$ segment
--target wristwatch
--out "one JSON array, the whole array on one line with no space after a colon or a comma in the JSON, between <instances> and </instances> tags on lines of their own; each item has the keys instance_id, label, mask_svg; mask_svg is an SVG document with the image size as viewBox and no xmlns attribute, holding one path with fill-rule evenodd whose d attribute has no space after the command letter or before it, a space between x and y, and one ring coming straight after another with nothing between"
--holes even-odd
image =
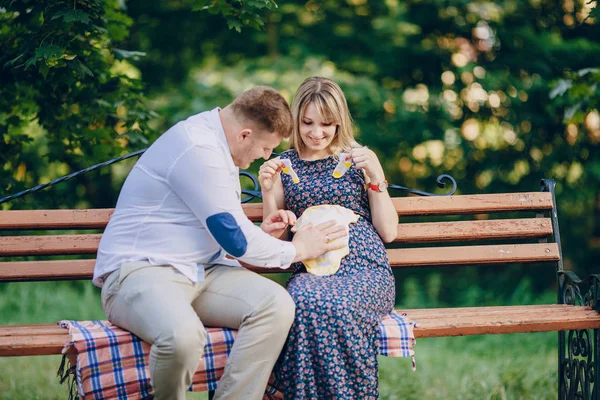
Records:
<instances>
[{"instance_id":1,"label":"wristwatch","mask_svg":"<svg viewBox=\"0 0 600 400\"><path fill-rule=\"evenodd\" d=\"M370 183L367 185L367 189L370 189L377 192L382 192L386 191L388 187L388 183L387 180L384 179L375 184L374 183Z\"/></svg>"}]
</instances>

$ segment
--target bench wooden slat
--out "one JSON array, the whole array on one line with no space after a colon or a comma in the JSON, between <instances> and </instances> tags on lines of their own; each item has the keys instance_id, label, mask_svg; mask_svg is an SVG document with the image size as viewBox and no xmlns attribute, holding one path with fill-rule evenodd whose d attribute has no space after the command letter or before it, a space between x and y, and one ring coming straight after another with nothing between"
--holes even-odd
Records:
<instances>
[{"instance_id":1,"label":"bench wooden slat","mask_svg":"<svg viewBox=\"0 0 600 400\"><path fill-rule=\"evenodd\" d=\"M87 260L60 260L30 261L0 262L0 282L5 281L33 281L56 280L65 280L88 279L92 278L95 263L95 259L89 259Z\"/></svg>"},{"instance_id":2,"label":"bench wooden slat","mask_svg":"<svg viewBox=\"0 0 600 400\"><path fill-rule=\"evenodd\" d=\"M464 317L485 316L508 314L512 315L521 314L531 314L531 305L525 305L523 306L498 306L476 307L436 308L413 309L407 310L396 310L401 313L406 311L412 320L421 322L430 319L447 319L449 314L454 315L458 314ZM65 329L56 324L24 324L22 325L10 325L0 326L0 337L13 336L57 335L64 333ZM562 315L567 315L573 312L575 306L564 304L548 304L544 305L535 305L535 310L540 313L550 312ZM590 308L588 312L594 314L596 312Z\"/></svg>"},{"instance_id":3,"label":"bench wooden slat","mask_svg":"<svg viewBox=\"0 0 600 400\"><path fill-rule=\"evenodd\" d=\"M395 249L387 250L390 263L394 268L427 266L436 265L444 266L540 262L558 261L559 257L558 246L554 243L537 243L535 244L501 245L469 246L439 247L429 248ZM57 260L0 262L0 281L24 281L90 279L93 274L95 259L87 260ZM277 268L269 268L251 267L250 269L258 273L277 273L290 271Z\"/></svg>"},{"instance_id":4,"label":"bench wooden slat","mask_svg":"<svg viewBox=\"0 0 600 400\"><path fill-rule=\"evenodd\" d=\"M439 314L434 314L432 318L426 318L427 313L424 309L413 313L414 310L403 310L408 314L409 318L418 324L415 330L415 337L436 337L490 334L518 333L600 328L600 314L586 306L574 306L566 313L544 307L540 309L539 306L526 306L530 309L514 313L509 311L504 312L485 313L487 307L478 307L479 314L455 312L455 309L449 309L447 315L442 319Z\"/></svg>"},{"instance_id":5,"label":"bench wooden slat","mask_svg":"<svg viewBox=\"0 0 600 400\"><path fill-rule=\"evenodd\" d=\"M8 210L0 211L0 230L13 230L46 229L50 230L57 229L101 229L105 228L110 218L114 212L113 208L101 209L63 210L62 209L46 210ZM244 204L243 207L246 214L252 221L262 221L262 204Z\"/></svg>"},{"instance_id":6,"label":"bench wooden slat","mask_svg":"<svg viewBox=\"0 0 600 400\"><path fill-rule=\"evenodd\" d=\"M464 195L444 197L418 197L392 198L399 216L434 215L451 215L489 213L511 211L537 211L550 210L552 206L552 199L550 193L532 192L524 192L522 193L500 194ZM101 229L105 227L115 209L89 209L85 210L10 210L0 211L0 230L33 229ZM244 212L254 222L262 220L262 203L243 204Z\"/></svg>"},{"instance_id":7,"label":"bench wooden slat","mask_svg":"<svg viewBox=\"0 0 600 400\"><path fill-rule=\"evenodd\" d=\"M61 327L57 324L26 324L22 325L4 325L0 326L0 337L17 336L24 336L47 335L59 335L64 333L65 329Z\"/></svg>"},{"instance_id":8,"label":"bench wooden slat","mask_svg":"<svg viewBox=\"0 0 600 400\"><path fill-rule=\"evenodd\" d=\"M513 211L543 211L552 209L552 198L550 193L536 192L523 192L517 193L445 196L435 197L420 197L392 198L398 213L401 216L444 215L476 214L483 213L491 213Z\"/></svg>"},{"instance_id":9,"label":"bench wooden slat","mask_svg":"<svg viewBox=\"0 0 600 400\"><path fill-rule=\"evenodd\" d=\"M56 335L36 335L10 336L0 337L0 357L11 356L22 356L45 355L61 354L65 343L69 338L67 330L65 328L64 333Z\"/></svg>"},{"instance_id":10,"label":"bench wooden slat","mask_svg":"<svg viewBox=\"0 0 600 400\"><path fill-rule=\"evenodd\" d=\"M460 307L438 308L409 309L411 318L418 319L446 318L447 314L459 314L463 316L491 315L494 314L509 314L530 313L532 305L519 305L517 306L495 306L475 307ZM535 309L540 312L549 311L556 313L570 313L574 306L565 304L545 304L543 305L535 305ZM0 336L3 334L0 329Z\"/></svg>"},{"instance_id":11,"label":"bench wooden slat","mask_svg":"<svg viewBox=\"0 0 600 400\"><path fill-rule=\"evenodd\" d=\"M550 218L529 218L527 219L485 220L471 221L435 222L399 224L397 236L394 242L405 243L438 242L446 241L503 239L526 238L538 238L550 236L552 232L552 224Z\"/></svg>"},{"instance_id":12,"label":"bench wooden slat","mask_svg":"<svg viewBox=\"0 0 600 400\"><path fill-rule=\"evenodd\" d=\"M0 244L0 256L20 256L53 255L86 254L96 254L102 234L85 234L83 235L50 235L28 236L11 236L1 237Z\"/></svg>"},{"instance_id":13,"label":"bench wooden slat","mask_svg":"<svg viewBox=\"0 0 600 400\"><path fill-rule=\"evenodd\" d=\"M415 248L407 249L391 249L387 251L390 264L396 267L437 266L466 265L497 264L514 263L547 262L559 260L559 252L557 243L536 243L534 244L499 245L464 246Z\"/></svg>"},{"instance_id":14,"label":"bench wooden slat","mask_svg":"<svg viewBox=\"0 0 600 400\"><path fill-rule=\"evenodd\" d=\"M418 324L414 331L417 338L449 336L556 331L567 329L591 329L600 328L600 314L587 306L555 305L530 305L528 306L511 306L435 309L418 309L396 310L401 313L406 312L409 319ZM39 325L22 325L4 326L0 331L0 356L14 356L60 354L64 344L68 339L68 331L53 324L41 324Z\"/></svg>"},{"instance_id":15,"label":"bench wooden slat","mask_svg":"<svg viewBox=\"0 0 600 400\"><path fill-rule=\"evenodd\" d=\"M50 210L14 210L0 211L0 230L31 229L101 229L105 227L110 217L115 210L111 208L109 209L61 210L62 209Z\"/></svg>"},{"instance_id":16,"label":"bench wooden slat","mask_svg":"<svg viewBox=\"0 0 600 400\"><path fill-rule=\"evenodd\" d=\"M58 260L26 261L0 262L0 282L21 281L41 281L64 280L83 280L92 278L95 263L95 259L83 259L79 260ZM250 269L258 273L275 273L288 272L290 271L277 268L271 268L251 267Z\"/></svg>"},{"instance_id":17,"label":"bench wooden slat","mask_svg":"<svg viewBox=\"0 0 600 400\"><path fill-rule=\"evenodd\" d=\"M527 219L488 220L474 221L438 222L399 224L396 242L403 243L418 243L469 240L478 240L528 238L535 238L546 237L552 234L552 227L551 220L547 218L531 218ZM49 235L27 236L4 236L0 241L0 256L64 255L75 254L96 254L102 234L83 234L81 235Z\"/></svg>"}]
</instances>

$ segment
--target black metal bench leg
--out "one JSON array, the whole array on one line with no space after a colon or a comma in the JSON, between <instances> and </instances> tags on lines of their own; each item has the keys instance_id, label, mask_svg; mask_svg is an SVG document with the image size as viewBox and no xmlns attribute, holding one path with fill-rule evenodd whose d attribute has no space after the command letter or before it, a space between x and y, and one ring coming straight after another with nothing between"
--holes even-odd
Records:
<instances>
[{"instance_id":1,"label":"black metal bench leg","mask_svg":"<svg viewBox=\"0 0 600 400\"><path fill-rule=\"evenodd\" d=\"M559 399L562 400L599 400L600 398L600 329L591 329L589 330L583 330L563 331L559 332Z\"/></svg>"},{"instance_id":2,"label":"black metal bench leg","mask_svg":"<svg viewBox=\"0 0 600 400\"><path fill-rule=\"evenodd\" d=\"M568 330L559 332L559 390L558 394L560 400L582 399L587 400L600 400L600 329L583 329L579 330ZM600 275L591 275L582 280L577 275L569 271L559 271L558 275L559 289L559 304L582 305L589 306L596 311L600 311Z\"/></svg>"},{"instance_id":3,"label":"black metal bench leg","mask_svg":"<svg viewBox=\"0 0 600 400\"><path fill-rule=\"evenodd\" d=\"M558 334L558 399L561 400L566 399L566 389L568 385L568 381L565 372L565 363L569 361L565 357L566 350L565 349L565 331L559 331Z\"/></svg>"},{"instance_id":4,"label":"black metal bench leg","mask_svg":"<svg viewBox=\"0 0 600 400\"><path fill-rule=\"evenodd\" d=\"M593 388L592 386L590 394L592 400L596 400L600 399L600 333L600 329L593 329L593 343L589 343L592 346L591 351L593 355L592 365L589 366L589 378L592 382Z\"/></svg>"}]
</instances>

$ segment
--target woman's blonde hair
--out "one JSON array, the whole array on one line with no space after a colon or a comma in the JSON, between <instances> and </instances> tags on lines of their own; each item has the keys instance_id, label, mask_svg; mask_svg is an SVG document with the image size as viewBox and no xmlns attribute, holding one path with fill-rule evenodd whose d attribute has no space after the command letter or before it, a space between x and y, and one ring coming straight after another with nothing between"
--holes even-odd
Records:
<instances>
[{"instance_id":1,"label":"woman's blonde hair","mask_svg":"<svg viewBox=\"0 0 600 400\"><path fill-rule=\"evenodd\" d=\"M301 120L308 105L312 103L315 105L320 119L326 121L328 120L336 124L336 133L328 149L335 155L339 156L340 152L349 150L354 147L358 146L354 138L354 133L353 124L344 94L338 84L328 78L318 77L312 77L306 79L298 88L292 102L292 113L294 120L292 136L290 138L290 148L295 149L300 155L305 149L305 145L301 138L299 130Z\"/></svg>"}]
</instances>

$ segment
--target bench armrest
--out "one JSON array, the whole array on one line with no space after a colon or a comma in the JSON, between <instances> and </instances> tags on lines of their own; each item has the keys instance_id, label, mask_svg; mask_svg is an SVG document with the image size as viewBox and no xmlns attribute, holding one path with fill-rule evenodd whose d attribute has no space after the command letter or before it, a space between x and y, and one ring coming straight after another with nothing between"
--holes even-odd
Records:
<instances>
[{"instance_id":1,"label":"bench armrest","mask_svg":"<svg viewBox=\"0 0 600 400\"><path fill-rule=\"evenodd\" d=\"M589 306L600 313L600 306L599 302L600 296L600 274L592 274L582 279L575 273L571 271L558 271L559 293L559 304L584 305Z\"/></svg>"}]
</instances>

